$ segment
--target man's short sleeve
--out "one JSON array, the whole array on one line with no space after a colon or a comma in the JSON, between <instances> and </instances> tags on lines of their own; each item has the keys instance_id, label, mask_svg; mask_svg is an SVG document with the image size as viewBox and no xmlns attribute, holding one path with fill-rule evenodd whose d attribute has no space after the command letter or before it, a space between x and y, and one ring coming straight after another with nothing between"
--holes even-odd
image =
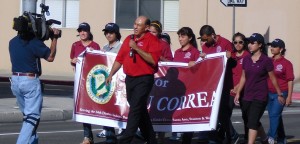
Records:
<instances>
[{"instance_id":1,"label":"man's short sleeve","mask_svg":"<svg viewBox=\"0 0 300 144\"><path fill-rule=\"evenodd\" d=\"M51 51L50 51L49 47L46 46L41 40L35 39L31 42L33 43L31 44L34 55L40 58L48 59L49 56Z\"/></svg>"}]
</instances>

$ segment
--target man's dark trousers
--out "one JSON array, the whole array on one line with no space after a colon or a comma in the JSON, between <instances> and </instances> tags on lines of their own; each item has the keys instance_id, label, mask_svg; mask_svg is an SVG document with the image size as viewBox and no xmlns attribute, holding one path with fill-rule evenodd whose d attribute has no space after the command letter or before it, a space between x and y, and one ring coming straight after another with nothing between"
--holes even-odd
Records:
<instances>
[{"instance_id":1,"label":"man's dark trousers","mask_svg":"<svg viewBox=\"0 0 300 144\"><path fill-rule=\"evenodd\" d=\"M132 77L127 75L125 80L127 96L127 100L130 106L130 110L128 116L127 124L126 129L124 135L120 138L119 143L120 144L130 144L135 135L136 132L139 127L141 131L148 144L157 144L154 131L152 125L147 108L147 102L149 95L154 83L154 75L148 75Z\"/></svg>"}]
</instances>

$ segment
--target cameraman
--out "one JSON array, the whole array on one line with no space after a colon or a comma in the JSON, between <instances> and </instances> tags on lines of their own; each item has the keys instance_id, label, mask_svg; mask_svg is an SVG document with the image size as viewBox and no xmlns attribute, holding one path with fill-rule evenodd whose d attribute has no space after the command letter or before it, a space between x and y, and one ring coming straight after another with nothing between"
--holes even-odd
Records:
<instances>
[{"instance_id":1,"label":"cameraman","mask_svg":"<svg viewBox=\"0 0 300 144\"><path fill-rule=\"evenodd\" d=\"M53 62L56 54L56 50L57 40L59 36L59 29L52 29L54 35L53 35L51 44L50 48L45 45L43 41L35 37L33 32L18 33L18 35L11 39L9 43L9 50L12 66L11 87L12 93L16 96L20 111L23 113L23 122L22 127L16 144L29 144L38 143L38 137L36 131L39 124L41 113L43 99L42 96L41 87L39 77L42 74L40 58L44 58L47 62Z\"/></svg>"}]
</instances>

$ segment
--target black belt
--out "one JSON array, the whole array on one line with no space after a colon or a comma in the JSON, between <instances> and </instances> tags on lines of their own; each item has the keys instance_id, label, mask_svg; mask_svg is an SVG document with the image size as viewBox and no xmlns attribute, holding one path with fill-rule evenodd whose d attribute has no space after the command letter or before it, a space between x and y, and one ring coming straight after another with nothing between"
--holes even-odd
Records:
<instances>
[{"instance_id":1,"label":"black belt","mask_svg":"<svg viewBox=\"0 0 300 144\"><path fill-rule=\"evenodd\" d=\"M17 76L27 76L34 77L39 76L37 74L33 73L27 73L17 72L13 72L12 75Z\"/></svg>"}]
</instances>

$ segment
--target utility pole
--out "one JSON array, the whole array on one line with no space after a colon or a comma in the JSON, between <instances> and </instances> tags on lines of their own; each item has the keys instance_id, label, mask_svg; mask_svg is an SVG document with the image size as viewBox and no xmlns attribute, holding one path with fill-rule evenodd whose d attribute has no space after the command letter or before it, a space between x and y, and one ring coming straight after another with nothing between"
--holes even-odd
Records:
<instances>
[{"instance_id":1,"label":"utility pole","mask_svg":"<svg viewBox=\"0 0 300 144\"><path fill-rule=\"evenodd\" d=\"M22 0L22 13L25 11L33 13L36 13L36 6L37 0Z\"/></svg>"}]
</instances>

